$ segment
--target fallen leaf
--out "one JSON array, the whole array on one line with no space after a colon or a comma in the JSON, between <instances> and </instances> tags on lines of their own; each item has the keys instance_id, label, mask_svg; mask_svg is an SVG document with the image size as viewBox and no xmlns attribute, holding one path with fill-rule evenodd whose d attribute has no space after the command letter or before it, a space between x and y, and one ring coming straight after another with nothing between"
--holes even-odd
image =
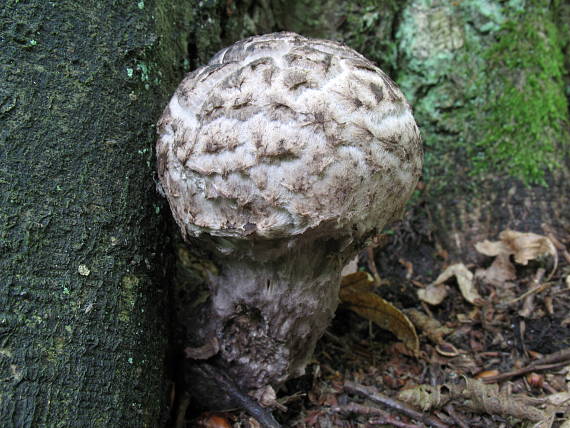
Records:
<instances>
[{"instance_id":1,"label":"fallen leaf","mask_svg":"<svg viewBox=\"0 0 570 428\"><path fill-rule=\"evenodd\" d=\"M446 285L439 285L431 284L426 287L417 291L419 299L431 305L438 305L444 300L448 293Z\"/></svg>"},{"instance_id":2,"label":"fallen leaf","mask_svg":"<svg viewBox=\"0 0 570 428\"><path fill-rule=\"evenodd\" d=\"M409 318L416 328L422 331L430 340L436 344L447 345L443 337L453 332L454 330L441 324L437 319L431 317L416 309L405 309L404 311L405 315Z\"/></svg>"},{"instance_id":3,"label":"fallen leaf","mask_svg":"<svg viewBox=\"0 0 570 428\"><path fill-rule=\"evenodd\" d=\"M487 240L475 244L476 250L482 254L493 257L501 255L507 258L512 255L516 263L524 265L528 265L528 261L533 260L544 255L551 255L554 259L554 266L550 277L556 269L558 264L558 255L555 247L552 241L547 237L533 233L525 233L509 230L505 230L499 234L500 241L496 241L492 242Z\"/></svg>"},{"instance_id":4,"label":"fallen leaf","mask_svg":"<svg viewBox=\"0 0 570 428\"><path fill-rule=\"evenodd\" d=\"M435 349L438 354L447 357L457 357L459 354L459 352L452 344L448 343L443 343L436 346Z\"/></svg>"},{"instance_id":5,"label":"fallen leaf","mask_svg":"<svg viewBox=\"0 0 570 428\"><path fill-rule=\"evenodd\" d=\"M425 411L440 408L451 400L461 401L462 405L473 411L506 417L513 417L519 419L524 419L535 422L541 422L547 420L550 416L549 412L541 410L538 405L541 401L522 394L513 394L499 389L498 384L486 385L481 381L464 377L457 385L448 383L441 385L418 385L417 387L400 392L398 398L403 401L419 408Z\"/></svg>"},{"instance_id":6,"label":"fallen leaf","mask_svg":"<svg viewBox=\"0 0 570 428\"><path fill-rule=\"evenodd\" d=\"M374 279L369 273L365 272L357 272L341 277L341 286L340 290L341 294L341 301L343 291L350 288L354 291L366 292L370 292L374 290Z\"/></svg>"},{"instance_id":7,"label":"fallen leaf","mask_svg":"<svg viewBox=\"0 0 570 428\"><path fill-rule=\"evenodd\" d=\"M202 418L198 421L198 426L206 428L231 428L231 425L228 419L223 416L217 415L209 415Z\"/></svg>"},{"instance_id":8,"label":"fallen leaf","mask_svg":"<svg viewBox=\"0 0 570 428\"><path fill-rule=\"evenodd\" d=\"M391 332L407 346L415 355L419 355L419 340L413 325L407 317L398 309L390 303L380 297L373 292L374 284L373 278L368 274L364 272L358 272L353 274L343 277L341 282L340 297L341 301L346 304L352 311L366 319L371 321L380 327Z\"/></svg>"},{"instance_id":9,"label":"fallen leaf","mask_svg":"<svg viewBox=\"0 0 570 428\"><path fill-rule=\"evenodd\" d=\"M511 262L508 255L504 254L498 254L492 264L486 269L477 269L476 276L486 283L492 285L500 287L505 285L505 283L516 279L516 271L514 266Z\"/></svg>"},{"instance_id":10,"label":"fallen leaf","mask_svg":"<svg viewBox=\"0 0 570 428\"><path fill-rule=\"evenodd\" d=\"M498 370L494 369L489 369L491 370L486 370L478 373L475 377L477 379L482 379L499 375L500 373Z\"/></svg>"},{"instance_id":11,"label":"fallen leaf","mask_svg":"<svg viewBox=\"0 0 570 428\"><path fill-rule=\"evenodd\" d=\"M469 303L474 304L478 300L482 299L474 285L473 277L473 273L467 269L467 268L462 262L448 266L433 283L435 285L440 285L452 277L455 277L459 286L461 292L463 296Z\"/></svg>"},{"instance_id":12,"label":"fallen leaf","mask_svg":"<svg viewBox=\"0 0 570 428\"><path fill-rule=\"evenodd\" d=\"M556 249L551 240L546 237L532 233L524 233L508 230L503 232L498 237L509 246L513 251L515 262L525 265L531 260L535 259L543 255L549 254L556 258L557 254Z\"/></svg>"}]
</instances>

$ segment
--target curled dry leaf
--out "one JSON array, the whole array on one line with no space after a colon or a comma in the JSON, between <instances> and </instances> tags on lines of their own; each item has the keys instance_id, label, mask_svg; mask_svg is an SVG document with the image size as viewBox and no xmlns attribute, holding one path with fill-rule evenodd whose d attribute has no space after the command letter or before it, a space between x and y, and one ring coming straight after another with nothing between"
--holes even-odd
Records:
<instances>
[{"instance_id":1,"label":"curled dry leaf","mask_svg":"<svg viewBox=\"0 0 570 428\"><path fill-rule=\"evenodd\" d=\"M425 412L427 412L433 409L439 409L446 405L452 398L446 385L437 385L433 386L429 385L419 385L413 388L401 391L398 396L399 399L420 409Z\"/></svg>"},{"instance_id":2,"label":"curled dry leaf","mask_svg":"<svg viewBox=\"0 0 570 428\"><path fill-rule=\"evenodd\" d=\"M500 241L490 241L486 240L475 244L476 250L480 253L491 257L504 256L508 257L513 254L515 262L523 265L527 265L529 261L544 255L551 255L554 259L554 265L552 273L549 276L555 271L558 263L558 256L556 248L551 240L544 236L532 233L525 233L509 230L505 230L499 234Z\"/></svg>"},{"instance_id":3,"label":"curled dry leaf","mask_svg":"<svg viewBox=\"0 0 570 428\"><path fill-rule=\"evenodd\" d=\"M370 275L364 272L359 272L343 277L341 283L340 298L343 303L347 304L350 309L357 314L371 321L380 327L391 332L407 346L412 351L414 355L419 355L419 340L413 325L407 317L397 308L374 293L373 290L374 281Z\"/></svg>"},{"instance_id":4,"label":"curled dry leaf","mask_svg":"<svg viewBox=\"0 0 570 428\"><path fill-rule=\"evenodd\" d=\"M459 263L448 266L431 285L422 290L418 290L418 297L422 300L430 304L435 305L439 304L446 297L447 293L442 284L452 277L455 277L459 286L461 292L463 296L469 303L473 304L481 298L474 285L473 277L473 273L469 271L463 263Z\"/></svg>"},{"instance_id":5,"label":"curled dry leaf","mask_svg":"<svg viewBox=\"0 0 570 428\"><path fill-rule=\"evenodd\" d=\"M434 306L439 304L446 298L448 293L446 285L440 284L439 285L433 284L429 284L426 288L417 290L417 292L419 299L429 304Z\"/></svg>"},{"instance_id":6,"label":"curled dry leaf","mask_svg":"<svg viewBox=\"0 0 570 428\"><path fill-rule=\"evenodd\" d=\"M460 384L446 384L433 386L429 385L420 385L412 389L402 391L398 397L403 401L420 408L425 411L440 408L451 400L460 401L461 405L473 411L482 413L493 414L536 422L541 422L549 419L551 413L548 408L545 412L539 408L541 401L521 394L511 394L506 391L500 391L498 385L486 385L479 380L475 380L464 377Z\"/></svg>"},{"instance_id":7,"label":"curled dry leaf","mask_svg":"<svg viewBox=\"0 0 570 428\"><path fill-rule=\"evenodd\" d=\"M443 337L453 332L453 329L442 325L438 320L423 313L416 309L407 309L403 311L408 318L409 318L416 328L420 330L434 343L438 345L445 345L446 343Z\"/></svg>"},{"instance_id":8,"label":"curled dry leaf","mask_svg":"<svg viewBox=\"0 0 570 428\"><path fill-rule=\"evenodd\" d=\"M499 254L487 269L477 269L476 276L486 283L492 285L499 287L504 286L506 282L516 280L516 273L514 265L511 262L508 255L504 254Z\"/></svg>"}]
</instances>

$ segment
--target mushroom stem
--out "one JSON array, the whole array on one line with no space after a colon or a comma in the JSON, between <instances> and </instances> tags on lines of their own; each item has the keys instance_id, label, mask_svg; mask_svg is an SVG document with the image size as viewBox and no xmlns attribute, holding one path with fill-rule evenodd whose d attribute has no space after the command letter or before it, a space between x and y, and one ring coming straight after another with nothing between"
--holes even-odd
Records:
<instances>
[{"instance_id":1,"label":"mushroom stem","mask_svg":"<svg viewBox=\"0 0 570 428\"><path fill-rule=\"evenodd\" d=\"M218 363L242 390L253 391L269 385L277 387L289 378L302 375L316 344L332 318L337 307L341 268L346 257L352 255L352 251L336 252L331 250L331 246L339 247L335 242L318 240L286 245L277 241L265 242L273 251L260 251L255 245L255 251L250 258L245 250L226 256L217 253L217 262L221 270L219 274L210 278L210 306L205 310L210 312L199 317L194 332L201 336L196 338L196 343L202 343L215 336L219 344Z\"/></svg>"}]
</instances>

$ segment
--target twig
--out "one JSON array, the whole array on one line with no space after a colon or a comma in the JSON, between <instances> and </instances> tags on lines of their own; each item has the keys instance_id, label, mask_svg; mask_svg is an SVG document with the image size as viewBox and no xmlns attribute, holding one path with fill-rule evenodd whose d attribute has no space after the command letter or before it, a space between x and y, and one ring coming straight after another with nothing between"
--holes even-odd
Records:
<instances>
[{"instance_id":1,"label":"twig","mask_svg":"<svg viewBox=\"0 0 570 428\"><path fill-rule=\"evenodd\" d=\"M540 371L553 369L562 367L567 366L570 362L564 361L556 363L541 365L532 365L528 366L509 372L500 374L495 376L483 378L482 381L487 384L501 381L505 380L528 373L535 371Z\"/></svg>"},{"instance_id":2,"label":"twig","mask_svg":"<svg viewBox=\"0 0 570 428\"><path fill-rule=\"evenodd\" d=\"M525 367L495 376L483 378L483 382L488 383L492 383L508 379L534 371L548 370L561 367L570 364L570 348L561 350L534 361Z\"/></svg>"},{"instance_id":3,"label":"twig","mask_svg":"<svg viewBox=\"0 0 570 428\"><path fill-rule=\"evenodd\" d=\"M256 402L246 394L239 390L239 389L233 382L211 365L206 363L203 363L198 366L202 372L203 372L228 394L235 402L238 405L244 409L253 417L265 428L281 428L281 426L274 418L272 414L264 409Z\"/></svg>"},{"instance_id":4,"label":"twig","mask_svg":"<svg viewBox=\"0 0 570 428\"><path fill-rule=\"evenodd\" d=\"M184 393L182 398L178 407L176 419L175 424L175 428L182 428L185 426L186 422L185 418L186 414L186 412L190 403L190 396L186 393Z\"/></svg>"},{"instance_id":5,"label":"twig","mask_svg":"<svg viewBox=\"0 0 570 428\"><path fill-rule=\"evenodd\" d=\"M403 428L423 428L415 424L410 424L397 420L385 411L375 407L366 406L356 403L349 403L348 405L331 407L331 411L344 414L355 414L378 418L374 422L374 424L389 424L392 426Z\"/></svg>"},{"instance_id":6,"label":"twig","mask_svg":"<svg viewBox=\"0 0 570 428\"><path fill-rule=\"evenodd\" d=\"M367 247L367 261L368 267L372 273L375 281L375 286L379 286L383 283L382 282L380 275L375 262L374 250L375 246L371 245Z\"/></svg>"},{"instance_id":7,"label":"twig","mask_svg":"<svg viewBox=\"0 0 570 428\"><path fill-rule=\"evenodd\" d=\"M570 362L570 348L566 348L545 356L532 362L530 365L532 366L537 365L541 365L559 362L566 361Z\"/></svg>"},{"instance_id":8,"label":"twig","mask_svg":"<svg viewBox=\"0 0 570 428\"><path fill-rule=\"evenodd\" d=\"M549 287L553 284L549 282L543 283L541 282L546 270L542 269L542 268L537 271L535 276L532 281L536 285L519 296L506 303L509 305L511 305L531 295L542 291L548 287Z\"/></svg>"},{"instance_id":9,"label":"twig","mask_svg":"<svg viewBox=\"0 0 570 428\"><path fill-rule=\"evenodd\" d=\"M385 405L416 420L437 428L448 428L448 425L445 424L438 419L419 412L410 407L406 404L400 401L393 399L382 394L372 387L368 387L354 383L355 382L346 381L344 385L344 390L347 392L356 394L367 398L376 403Z\"/></svg>"},{"instance_id":10,"label":"twig","mask_svg":"<svg viewBox=\"0 0 570 428\"><path fill-rule=\"evenodd\" d=\"M444 408L445 410L449 415L455 422L458 425L462 428L469 428L469 426L461 417L455 410L453 406L451 404L447 404Z\"/></svg>"}]
</instances>

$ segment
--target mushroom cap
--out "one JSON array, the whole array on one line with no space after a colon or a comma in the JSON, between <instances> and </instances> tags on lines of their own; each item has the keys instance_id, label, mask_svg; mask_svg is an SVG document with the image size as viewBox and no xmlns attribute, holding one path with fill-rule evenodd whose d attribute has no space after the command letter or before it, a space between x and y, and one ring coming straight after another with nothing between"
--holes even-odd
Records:
<instances>
[{"instance_id":1,"label":"mushroom cap","mask_svg":"<svg viewBox=\"0 0 570 428\"><path fill-rule=\"evenodd\" d=\"M213 237L248 239L258 237L271 239L300 235L309 230L358 238L380 228L400 215L420 176L422 163L421 139L410 107L398 87L384 72L357 52L337 42L307 38L293 33L275 33L245 39L217 53L208 64L188 74L180 84L158 123L159 138L157 144L158 174L175 218L185 239L207 234Z\"/></svg>"}]
</instances>

